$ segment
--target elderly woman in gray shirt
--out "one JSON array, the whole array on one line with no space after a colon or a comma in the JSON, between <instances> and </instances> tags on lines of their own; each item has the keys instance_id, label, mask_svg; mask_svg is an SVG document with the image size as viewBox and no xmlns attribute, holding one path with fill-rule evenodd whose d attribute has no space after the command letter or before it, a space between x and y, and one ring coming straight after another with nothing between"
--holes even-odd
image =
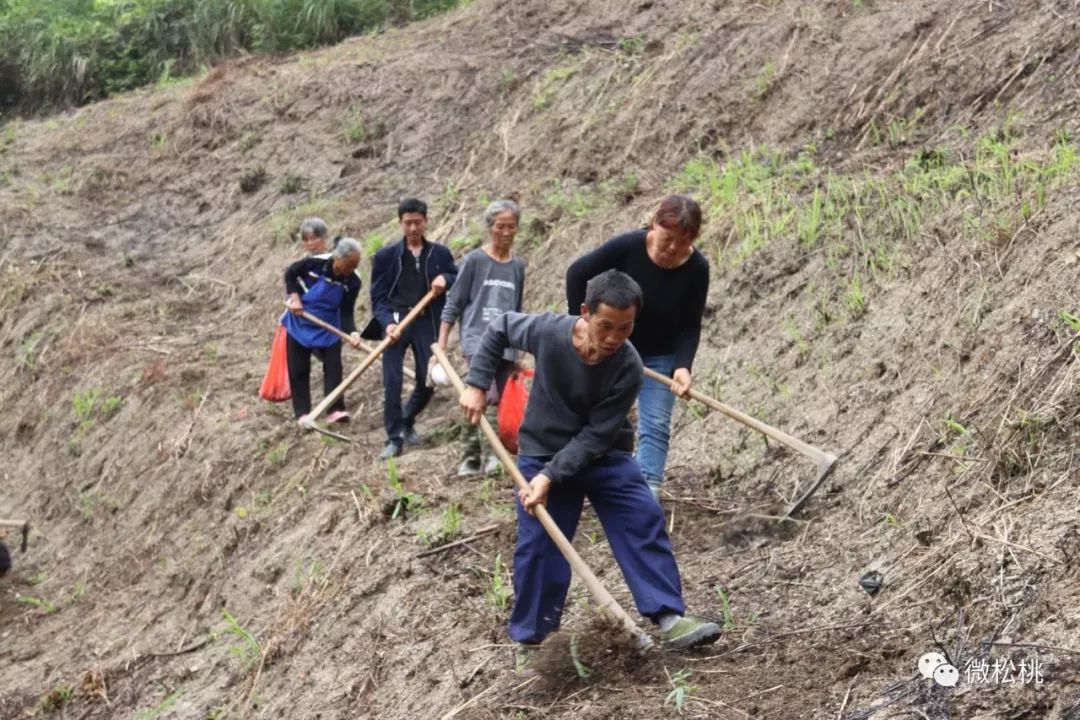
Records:
<instances>
[{"instance_id":1,"label":"elderly woman in gray shirt","mask_svg":"<svg viewBox=\"0 0 1080 720\"><path fill-rule=\"evenodd\" d=\"M484 212L485 241L483 245L467 254L461 264L457 280L449 292L441 320L438 342L443 349L447 348L451 329L460 318L460 336L463 355L469 363L478 350L481 338L491 321L508 311L522 311L525 265L520 259L513 257L512 248L519 226L520 210L517 204L508 200L497 200L489 205ZM488 451L485 459L478 426L468 426L463 456L457 475L465 476L498 471L498 458ZM515 366L516 351L508 349L496 370L494 381L488 392L488 407L493 421L501 393Z\"/></svg>"}]
</instances>

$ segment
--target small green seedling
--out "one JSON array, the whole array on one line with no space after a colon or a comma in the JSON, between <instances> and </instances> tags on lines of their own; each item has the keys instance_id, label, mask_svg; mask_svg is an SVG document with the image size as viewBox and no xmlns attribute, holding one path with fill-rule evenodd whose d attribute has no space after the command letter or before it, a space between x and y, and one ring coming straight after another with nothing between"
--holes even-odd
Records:
<instances>
[{"instance_id":1,"label":"small green seedling","mask_svg":"<svg viewBox=\"0 0 1080 720\"><path fill-rule=\"evenodd\" d=\"M665 705L672 706L681 714L688 698L697 690L696 686L690 684L689 680L692 674L689 669L684 668L680 670L674 675L668 677L673 688L668 694L665 699Z\"/></svg>"}]
</instances>

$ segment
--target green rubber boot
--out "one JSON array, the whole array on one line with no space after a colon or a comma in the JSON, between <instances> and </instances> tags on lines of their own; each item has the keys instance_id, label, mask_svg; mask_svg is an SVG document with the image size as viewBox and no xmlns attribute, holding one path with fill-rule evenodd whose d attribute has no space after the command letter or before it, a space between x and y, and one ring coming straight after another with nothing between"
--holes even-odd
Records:
<instances>
[{"instance_id":1,"label":"green rubber boot","mask_svg":"<svg viewBox=\"0 0 1080 720\"><path fill-rule=\"evenodd\" d=\"M715 642L721 636L721 629L718 624L693 615L687 614L680 618L666 631L660 633L664 650L681 650Z\"/></svg>"},{"instance_id":2,"label":"green rubber boot","mask_svg":"<svg viewBox=\"0 0 1080 720\"><path fill-rule=\"evenodd\" d=\"M530 665L538 650L539 646L534 644L519 644L515 650L515 662L514 673L519 677L528 677L537 673L532 667L531 669Z\"/></svg>"}]
</instances>

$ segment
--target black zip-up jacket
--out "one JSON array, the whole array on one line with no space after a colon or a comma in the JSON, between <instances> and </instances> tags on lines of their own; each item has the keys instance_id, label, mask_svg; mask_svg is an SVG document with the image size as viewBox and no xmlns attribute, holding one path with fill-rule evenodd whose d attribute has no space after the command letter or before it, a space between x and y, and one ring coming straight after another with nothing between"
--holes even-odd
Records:
<instances>
[{"instance_id":1,"label":"black zip-up jacket","mask_svg":"<svg viewBox=\"0 0 1080 720\"><path fill-rule=\"evenodd\" d=\"M370 291L371 304L375 323L381 326L378 331L379 337L387 326L399 322L394 317L395 310L390 300L402 272L402 259L407 251L406 240L403 236L399 242L380 249L373 258ZM428 290L435 277L442 274L446 279L448 292L456 279L458 271L450 250L444 245L432 243L425 238L423 242L427 252L422 270ZM424 314L428 319L436 336L446 297L445 293L430 303ZM364 336L370 338L375 332L370 324L364 331Z\"/></svg>"}]
</instances>

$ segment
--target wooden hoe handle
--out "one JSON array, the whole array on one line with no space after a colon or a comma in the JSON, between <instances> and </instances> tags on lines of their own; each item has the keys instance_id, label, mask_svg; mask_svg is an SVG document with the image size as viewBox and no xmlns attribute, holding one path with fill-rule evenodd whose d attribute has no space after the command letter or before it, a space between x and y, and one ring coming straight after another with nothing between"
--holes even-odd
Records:
<instances>
[{"instance_id":1,"label":"wooden hoe handle","mask_svg":"<svg viewBox=\"0 0 1080 720\"><path fill-rule=\"evenodd\" d=\"M353 339L350 335L329 323L306 311L301 311L300 316L305 320L337 336L347 343L351 343Z\"/></svg>"},{"instance_id":2,"label":"wooden hoe handle","mask_svg":"<svg viewBox=\"0 0 1080 720\"><path fill-rule=\"evenodd\" d=\"M392 343L392 339L388 336L378 343L362 362L345 379L312 410L309 416L309 424L313 424L315 420L325 412L345 391ZM407 327L421 314L436 296L434 291L429 291L397 325L399 331Z\"/></svg>"},{"instance_id":3,"label":"wooden hoe handle","mask_svg":"<svg viewBox=\"0 0 1080 720\"><path fill-rule=\"evenodd\" d=\"M649 647L653 640L636 624L595 576L551 517L543 505L538 505L533 508L536 517L569 563L574 572L579 575L601 610L628 632L638 643L641 648ZM496 432L485 417L480 418L480 428L503 465L513 478L518 488L528 490L529 484L518 468L514 459L501 443ZM432 350L458 392L464 394L466 387L442 348L437 343L432 345Z\"/></svg>"},{"instance_id":4,"label":"wooden hoe handle","mask_svg":"<svg viewBox=\"0 0 1080 720\"><path fill-rule=\"evenodd\" d=\"M353 337L339 329L315 316L303 310L300 315L306 320L334 334L340 338L345 342L351 344ZM369 354L374 351L374 347L362 341L359 343L359 349ZM403 374L415 382L416 377L414 371L407 367L403 367Z\"/></svg>"},{"instance_id":5,"label":"wooden hoe handle","mask_svg":"<svg viewBox=\"0 0 1080 720\"><path fill-rule=\"evenodd\" d=\"M802 507L831 471L837 459L835 455L821 450L723 403L691 388L690 397L753 429L810 458L817 466L819 475L814 484L787 512L785 517L790 517ZM645 367L644 372L645 376L663 383L670 387L674 384L672 379Z\"/></svg>"}]
</instances>

